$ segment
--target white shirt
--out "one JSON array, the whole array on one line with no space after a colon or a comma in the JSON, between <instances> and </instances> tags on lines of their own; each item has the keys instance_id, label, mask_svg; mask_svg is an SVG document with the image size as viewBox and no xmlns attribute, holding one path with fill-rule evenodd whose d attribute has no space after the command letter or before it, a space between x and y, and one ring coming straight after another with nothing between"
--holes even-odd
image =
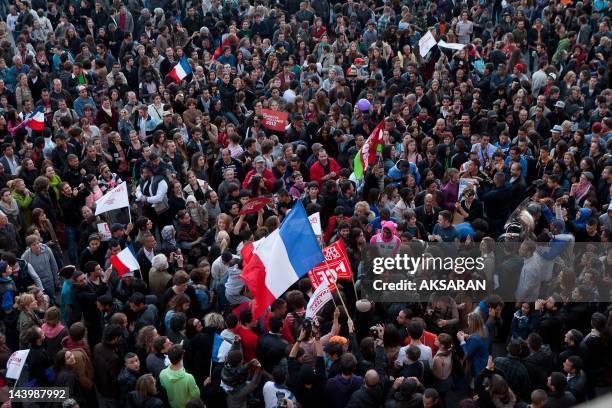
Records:
<instances>
[{"instance_id":1,"label":"white shirt","mask_svg":"<svg viewBox=\"0 0 612 408\"><path fill-rule=\"evenodd\" d=\"M430 347L423 344L415 345L421 350L421 354L418 361L422 361L428 363L430 368L431 368L433 364L433 360L432 351ZM397 363L402 365L409 362L406 356L407 350L409 346L405 346L400 348L396 362Z\"/></svg>"},{"instance_id":2,"label":"white shirt","mask_svg":"<svg viewBox=\"0 0 612 408\"><path fill-rule=\"evenodd\" d=\"M276 408L278 400L276 394L278 392L282 392L285 396L286 399L290 399L295 403L296 401L294 396L290 390L286 388L281 388L276 385L273 381L269 381L264 384L263 391L264 400L265 404L265 408Z\"/></svg>"}]
</instances>

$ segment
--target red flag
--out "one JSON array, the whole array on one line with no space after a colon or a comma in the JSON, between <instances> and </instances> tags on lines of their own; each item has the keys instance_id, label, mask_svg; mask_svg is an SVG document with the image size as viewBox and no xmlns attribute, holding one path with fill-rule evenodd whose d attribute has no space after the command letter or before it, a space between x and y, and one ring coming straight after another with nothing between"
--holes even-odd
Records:
<instances>
[{"instance_id":1,"label":"red flag","mask_svg":"<svg viewBox=\"0 0 612 408\"><path fill-rule=\"evenodd\" d=\"M371 133L367 141L369 145L369 153L367 157L367 164L373 164L376 160L376 154L381 153L384 143L383 137L384 131L384 118L377 125Z\"/></svg>"}]
</instances>

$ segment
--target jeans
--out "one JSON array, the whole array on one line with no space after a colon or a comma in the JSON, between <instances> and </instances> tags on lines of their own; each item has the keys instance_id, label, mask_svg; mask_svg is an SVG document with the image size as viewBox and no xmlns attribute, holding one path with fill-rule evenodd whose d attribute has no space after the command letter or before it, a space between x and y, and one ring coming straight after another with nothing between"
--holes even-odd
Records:
<instances>
[{"instance_id":1,"label":"jeans","mask_svg":"<svg viewBox=\"0 0 612 408\"><path fill-rule=\"evenodd\" d=\"M78 227L76 227L65 225L65 232L67 248L67 253L69 261L72 265L77 265L78 259L77 246L79 231Z\"/></svg>"},{"instance_id":2,"label":"jeans","mask_svg":"<svg viewBox=\"0 0 612 408\"><path fill-rule=\"evenodd\" d=\"M48 284L43 283L43 289L45 293L49 298L50 305L53 305L57 304L55 297L56 293L56 290L53 284L54 283Z\"/></svg>"}]
</instances>

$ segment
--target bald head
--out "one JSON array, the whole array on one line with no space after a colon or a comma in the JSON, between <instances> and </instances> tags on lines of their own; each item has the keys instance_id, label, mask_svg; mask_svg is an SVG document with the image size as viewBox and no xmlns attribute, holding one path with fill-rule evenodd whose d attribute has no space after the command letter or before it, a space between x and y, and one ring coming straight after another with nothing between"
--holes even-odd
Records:
<instances>
[{"instance_id":1,"label":"bald head","mask_svg":"<svg viewBox=\"0 0 612 408\"><path fill-rule=\"evenodd\" d=\"M371 369L366 372L364 378L366 386L370 388L374 387L379 384L380 379L378 374L376 370Z\"/></svg>"}]
</instances>

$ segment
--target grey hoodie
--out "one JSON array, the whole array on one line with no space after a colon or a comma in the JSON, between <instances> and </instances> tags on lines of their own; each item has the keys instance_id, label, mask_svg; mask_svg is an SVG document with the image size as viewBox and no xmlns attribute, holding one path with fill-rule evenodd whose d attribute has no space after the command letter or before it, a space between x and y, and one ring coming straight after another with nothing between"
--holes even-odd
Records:
<instances>
[{"instance_id":1,"label":"grey hoodie","mask_svg":"<svg viewBox=\"0 0 612 408\"><path fill-rule=\"evenodd\" d=\"M58 275L58 267L51 249L46 245L41 243L40 246L41 249L40 254L36 255L28 247L21 257L32 266L40 278L41 281L44 288L48 289L52 288L54 289L59 280Z\"/></svg>"}]
</instances>

